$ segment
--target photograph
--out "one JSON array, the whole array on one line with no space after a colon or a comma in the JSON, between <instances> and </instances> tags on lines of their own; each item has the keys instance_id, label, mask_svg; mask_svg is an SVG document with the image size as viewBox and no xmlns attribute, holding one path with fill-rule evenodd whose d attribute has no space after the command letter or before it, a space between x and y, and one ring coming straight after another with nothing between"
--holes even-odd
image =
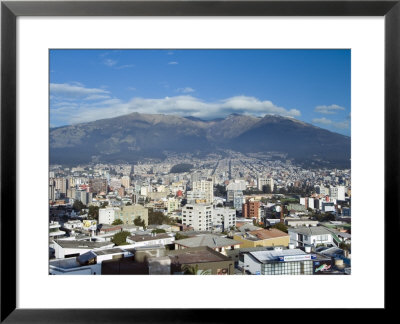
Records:
<instances>
[{"instance_id":1,"label":"photograph","mask_svg":"<svg viewBox=\"0 0 400 324\"><path fill-rule=\"evenodd\" d=\"M52 48L48 50L49 136L48 195L49 227L48 236L49 244L48 275L351 275L351 49L184 49L180 48L140 49L105 48L101 49L64 49Z\"/></svg>"}]
</instances>

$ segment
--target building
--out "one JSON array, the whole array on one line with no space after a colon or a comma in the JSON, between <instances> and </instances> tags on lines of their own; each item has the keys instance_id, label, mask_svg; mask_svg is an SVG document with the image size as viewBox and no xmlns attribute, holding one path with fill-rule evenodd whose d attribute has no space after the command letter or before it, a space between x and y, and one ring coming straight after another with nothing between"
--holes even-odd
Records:
<instances>
[{"instance_id":1,"label":"building","mask_svg":"<svg viewBox=\"0 0 400 324\"><path fill-rule=\"evenodd\" d=\"M344 201L345 199L345 187L343 186L330 186L329 191L329 196L333 199Z\"/></svg>"},{"instance_id":2,"label":"building","mask_svg":"<svg viewBox=\"0 0 400 324\"><path fill-rule=\"evenodd\" d=\"M248 200L242 207L242 217L247 218L254 218L258 220L260 220L260 201L254 201Z\"/></svg>"},{"instance_id":3,"label":"building","mask_svg":"<svg viewBox=\"0 0 400 324\"><path fill-rule=\"evenodd\" d=\"M119 217L120 209L121 208L115 207L108 207L104 208L100 208L99 211L99 224L107 224L111 225L115 220L115 219Z\"/></svg>"},{"instance_id":4,"label":"building","mask_svg":"<svg viewBox=\"0 0 400 324\"><path fill-rule=\"evenodd\" d=\"M212 214L213 209L211 204L186 204L182 209L182 224L185 225L190 226L196 231L212 231L212 221L213 223Z\"/></svg>"},{"instance_id":5,"label":"building","mask_svg":"<svg viewBox=\"0 0 400 324\"><path fill-rule=\"evenodd\" d=\"M212 224L214 228L216 227L221 228L222 231L226 231L230 229L232 227L236 226L236 211L235 209L227 208L214 208L212 212Z\"/></svg>"},{"instance_id":6,"label":"building","mask_svg":"<svg viewBox=\"0 0 400 324\"><path fill-rule=\"evenodd\" d=\"M121 183L123 187L124 185L124 188L129 188L130 186L130 177L128 176L123 176L121 179Z\"/></svg>"},{"instance_id":7,"label":"building","mask_svg":"<svg viewBox=\"0 0 400 324\"><path fill-rule=\"evenodd\" d=\"M322 202L322 212L335 212L335 206L334 202Z\"/></svg>"},{"instance_id":8,"label":"building","mask_svg":"<svg viewBox=\"0 0 400 324\"><path fill-rule=\"evenodd\" d=\"M279 247L269 251L262 251L244 252L239 255L239 267L254 275L312 275L320 271L329 271L331 268L331 262L330 258L325 257L314 254L307 253L299 249L283 249Z\"/></svg>"},{"instance_id":9,"label":"building","mask_svg":"<svg viewBox=\"0 0 400 324\"><path fill-rule=\"evenodd\" d=\"M107 183L107 179L96 178L94 179L89 179L89 183L90 191L91 193L95 193L99 194L103 192L106 193L107 193L107 188L108 184Z\"/></svg>"},{"instance_id":10,"label":"building","mask_svg":"<svg viewBox=\"0 0 400 324\"><path fill-rule=\"evenodd\" d=\"M205 203L208 204L212 204L214 199L214 192L213 181L212 179L208 179L206 180L194 181L192 184L192 191L201 191L205 193Z\"/></svg>"},{"instance_id":11,"label":"building","mask_svg":"<svg viewBox=\"0 0 400 324\"><path fill-rule=\"evenodd\" d=\"M115 245L111 242L94 242L88 241L66 240L53 240L54 244L55 256L56 259L62 258L75 257L85 253L92 250L98 250L102 249L111 248Z\"/></svg>"},{"instance_id":12,"label":"building","mask_svg":"<svg viewBox=\"0 0 400 324\"><path fill-rule=\"evenodd\" d=\"M289 234L274 228L267 229L263 229L259 228L260 229L247 231L239 233L240 232L233 234L233 239L241 242L241 247L243 248L271 246L271 247L276 246L289 246L290 238Z\"/></svg>"},{"instance_id":13,"label":"building","mask_svg":"<svg viewBox=\"0 0 400 324\"><path fill-rule=\"evenodd\" d=\"M126 242L132 245L132 247L136 248L137 247L141 247L159 245L167 245L171 244L175 241L175 237L166 233L163 233L157 234L154 233L150 235L135 235L128 237L127 236Z\"/></svg>"},{"instance_id":14,"label":"building","mask_svg":"<svg viewBox=\"0 0 400 324\"><path fill-rule=\"evenodd\" d=\"M64 236L67 233L64 231L60 230L61 225L57 222L51 221L49 227L49 235L50 239L56 239Z\"/></svg>"},{"instance_id":15,"label":"building","mask_svg":"<svg viewBox=\"0 0 400 324\"><path fill-rule=\"evenodd\" d=\"M102 274L101 269L101 265L103 261L119 259L130 256L132 254L119 248L110 248L112 249L95 250L86 252L82 254L77 257L73 257L65 259L60 259L50 260L49 265L49 274L54 275L98 275Z\"/></svg>"},{"instance_id":16,"label":"building","mask_svg":"<svg viewBox=\"0 0 400 324\"><path fill-rule=\"evenodd\" d=\"M334 244L332 232L326 228L322 226L312 226L308 227L304 226L306 227L290 228L289 227L288 231L290 238L290 243L292 243L297 247L301 247L309 245L309 246L313 245L314 246L323 245Z\"/></svg>"},{"instance_id":17,"label":"building","mask_svg":"<svg viewBox=\"0 0 400 324\"><path fill-rule=\"evenodd\" d=\"M134 220L139 218L144 221L146 227L148 224L148 209L139 204L134 204L136 205L122 206L118 214L118 219L122 220L124 224L130 224L128 225L134 224Z\"/></svg>"},{"instance_id":18,"label":"building","mask_svg":"<svg viewBox=\"0 0 400 324\"><path fill-rule=\"evenodd\" d=\"M226 250L232 250L240 248L241 243L240 241L234 240L224 237L216 235L210 234L206 234L175 241L175 249L177 250L190 248L197 247L207 246L215 251L226 255Z\"/></svg>"},{"instance_id":19,"label":"building","mask_svg":"<svg viewBox=\"0 0 400 324\"><path fill-rule=\"evenodd\" d=\"M274 188L274 182L273 178L258 178L257 180L258 190L260 190L262 191L264 186L267 186L269 188L270 192L273 192Z\"/></svg>"}]
</instances>

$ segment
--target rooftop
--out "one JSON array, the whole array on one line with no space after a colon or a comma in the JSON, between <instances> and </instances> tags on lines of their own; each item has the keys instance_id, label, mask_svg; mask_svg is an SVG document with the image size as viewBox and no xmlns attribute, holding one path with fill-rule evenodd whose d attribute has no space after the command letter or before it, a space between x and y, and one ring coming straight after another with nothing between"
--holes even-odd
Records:
<instances>
[{"instance_id":1,"label":"rooftop","mask_svg":"<svg viewBox=\"0 0 400 324\"><path fill-rule=\"evenodd\" d=\"M198 247L196 248L190 248L181 250L167 251L167 256L171 259L171 263L187 264L196 263L214 262L225 261L230 261L229 258L215 251L208 247Z\"/></svg>"},{"instance_id":2,"label":"rooftop","mask_svg":"<svg viewBox=\"0 0 400 324\"><path fill-rule=\"evenodd\" d=\"M227 238L212 234L204 234L206 235L202 235L189 238L176 241L174 242L177 244L187 247L192 247L207 246L211 248L214 248L230 246L240 244L241 242Z\"/></svg>"},{"instance_id":3,"label":"rooftop","mask_svg":"<svg viewBox=\"0 0 400 324\"><path fill-rule=\"evenodd\" d=\"M96 242L86 241L66 240L55 240L54 242L63 248L85 249L93 249L100 248L108 246L112 246L115 244L111 242Z\"/></svg>"},{"instance_id":4,"label":"rooftop","mask_svg":"<svg viewBox=\"0 0 400 324\"><path fill-rule=\"evenodd\" d=\"M300 234L307 235L315 235L332 234L332 231L322 226L313 226L309 227L305 226L303 227L293 228L289 228L288 231Z\"/></svg>"}]
</instances>

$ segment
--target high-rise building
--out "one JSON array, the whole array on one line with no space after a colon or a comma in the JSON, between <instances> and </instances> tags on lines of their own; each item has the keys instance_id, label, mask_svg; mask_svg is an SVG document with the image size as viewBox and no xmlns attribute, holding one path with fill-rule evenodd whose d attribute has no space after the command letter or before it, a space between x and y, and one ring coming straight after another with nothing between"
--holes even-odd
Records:
<instances>
[{"instance_id":1,"label":"high-rise building","mask_svg":"<svg viewBox=\"0 0 400 324\"><path fill-rule=\"evenodd\" d=\"M235 209L227 208L214 208L212 214L213 227L220 226L222 227L222 231L226 231L229 230L232 226L236 226L236 211Z\"/></svg>"},{"instance_id":2,"label":"high-rise building","mask_svg":"<svg viewBox=\"0 0 400 324\"><path fill-rule=\"evenodd\" d=\"M345 200L345 187L343 186L330 186L329 191L329 195L332 199L341 200Z\"/></svg>"},{"instance_id":3,"label":"high-rise building","mask_svg":"<svg viewBox=\"0 0 400 324\"><path fill-rule=\"evenodd\" d=\"M99 211L99 224L109 224L111 225L115 220L118 217L120 210L118 207L108 207L104 208L100 208Z\"/></svg>"},{"instance_id":4,"label":"high-rise building","mask_svg":"<svg viewBox=\"0 0 400 324\"><path fill-rule=\"evenodd\" d=\"M243 204L242 211L242 216L246 218L256 218L258 221L260 218L260 202L258 201L254 201L248 200Z\"/></svg>"},{"instance_id":5,"label":"high-rise building","mask_svg":"<svg viewBox=\"0 0 400 324\"><path fill-rule=\"evenodd\" d=\"M214 193L213 183L212 179L208 179L206 180L194 181L192 185L192 191L201 191L205 192L205 196L206 204L212 204L214 199L213 191Z\"/></svg>"},{"instance_id":6,"label":"high-rise building","mask_svg":"<svg viewBox=\"0 0 400 324\"><path fill-rule=\"evenodd\" d=\"M213 223L212 213L213 209L211 204L186 204L182 209L182 224L193 227L194 230L199 231L212 231L212 221Z\"/></svg>"},{"instance_id":7,"label":"high-rise building","mask_svg":"<svg viewBox=\"0 0 400 324\"><path fill-rule=\"evenodd\" d=\"M126 189L130 187L130 177L128 176L124 176L121 178L121 182L122 184Z\"/></svg>"},{"instance_id":8,"label":"high-rise building","mask_svg":"<svg viewBox=\"0 0 400 324\"><path fill-rule=\"evenodd\" d=\"M258 178L257 181L258 189L262 191L264 186L268 186L271 192L274 190L274 182L273 178Z\"/></svg>"},{"instance_id":9,"label":"high-rise building","mask_svg":"<svg viewBox=\"0 0 400 324\"><path fill-rule=\"evenodd\" d=\"M67 193L68 186L68 182L66 178L55 178L55 189L58 189L60 193L65 194Z\"/></svg>"}]
</instances>

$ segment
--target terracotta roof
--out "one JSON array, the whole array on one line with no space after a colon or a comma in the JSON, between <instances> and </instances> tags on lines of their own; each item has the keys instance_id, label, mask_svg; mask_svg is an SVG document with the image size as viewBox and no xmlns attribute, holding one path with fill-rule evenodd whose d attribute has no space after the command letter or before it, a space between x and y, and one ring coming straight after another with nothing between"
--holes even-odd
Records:
<instances>
[{"instance_id":1,"label":"terracotta roof","mask_svg":"<svg viewBox=\"0 0 400 324\"><path fill-rule=\"evenodd\" d=\"M266 229L258 230L247 232L255 236L260 240L269 239L280 237L289 236L289 234L274 228L270 228L272 229Z\"/></svg>"}]
</instances>

